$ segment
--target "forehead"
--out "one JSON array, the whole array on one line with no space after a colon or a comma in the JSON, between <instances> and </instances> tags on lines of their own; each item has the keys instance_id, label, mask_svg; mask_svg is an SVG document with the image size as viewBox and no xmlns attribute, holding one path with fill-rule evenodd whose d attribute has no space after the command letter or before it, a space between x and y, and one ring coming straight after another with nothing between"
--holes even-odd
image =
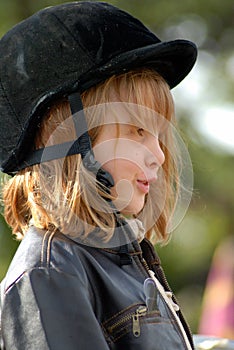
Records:
<instances>
[{"instance_id":1,"label":"forehead","mask_svg":"<svg viewBox=\"0 0 234 350\"><path fill-rule=\"evenodd\" d=\"M109 128L111 124L120 124L133 125L137 127L141 127L145 129L150 132L156 131L164 125L166 121L166 118L153 110L145 106L132 103L120 102L112 102L110 103L105 103L90 107L85 110L85 114L89 125L93 128L103 126L109 126Z\"/></svg>"}]
</instances>

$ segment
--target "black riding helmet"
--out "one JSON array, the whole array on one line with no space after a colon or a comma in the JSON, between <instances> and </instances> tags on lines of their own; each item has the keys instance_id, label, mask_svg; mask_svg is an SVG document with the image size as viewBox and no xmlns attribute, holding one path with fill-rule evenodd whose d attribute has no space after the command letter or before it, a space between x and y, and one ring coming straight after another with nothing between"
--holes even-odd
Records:
<instances>
[{"instance_id":1,"label":"black riding helmet","mask_svg":"<svg viewBox=\"0 0 234 350\"><path fill-rule=\"evenodd\" d=\"M180 83L190 71L194 65L197 55L197 48L192 42L185 40L175 40L167 42L162 42L137 19L125 12L107 3L83 1L85 2L73 2L47 8L40 11L13 27L0 41L0 170L9 174L13 174L29 165L41 162L40 153L35 156L32 151L32 147L35 134L44 110L53 100L61 96L67 96L70 101L73 113L83 108L80 101L77 106L72 104L75 100L73 94L78 92L77 96L85 90L103 81L114 74L119 74L140 67L147 67L155 69L167 82L171 89ZM90 143L86 132L86 139L77 143L68 154L81 153L83 141L87 146L83 156L91 148ZM51 159L65 156L60 152L55 155L51 152Z\"/></svg>"}]
</instances>

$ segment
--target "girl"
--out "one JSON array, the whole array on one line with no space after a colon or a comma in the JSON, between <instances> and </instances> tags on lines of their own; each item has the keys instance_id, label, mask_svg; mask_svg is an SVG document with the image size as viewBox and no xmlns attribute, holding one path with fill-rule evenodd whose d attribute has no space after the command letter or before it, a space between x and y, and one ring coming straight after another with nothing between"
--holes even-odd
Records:
<instances>
[{"instance_id":1,"label":"girl","mask_svg":"<svg viewBox=\"0 0 234 350\"><path fill-rule=\"evenodd\" d=\"M177 85L190 71L196 60L196 46L191 42L179 40L163 43L139 21L130 15L108 4L99 2L75 2L44 9L17 25L2 38L0 43L1 71L0 112L2 129L1 134L1 171L13 175L4 188L5 217L17 237L22 240L1 287L2 293L1 319L2 349L101 349L142 349L146 350L193 349L192 336L165 278L158 259L151 242L168 241L168 224L179 195L179 178L172 129L174 110L170 89Z\"/></svg>"}]
</instances>

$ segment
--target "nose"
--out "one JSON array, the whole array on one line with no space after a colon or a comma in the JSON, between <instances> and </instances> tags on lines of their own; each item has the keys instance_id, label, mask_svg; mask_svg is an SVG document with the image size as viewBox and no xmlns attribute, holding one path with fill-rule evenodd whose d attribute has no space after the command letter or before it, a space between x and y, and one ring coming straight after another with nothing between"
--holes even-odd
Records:
<instances>
[{"instance_id":1,"label":"nose","mask_svg":"<svg viewBox=\"0 0 234 350\"><path fill-rule=\"evenodd\" d=\"M165 158L164 152L162 150L158 137L151 135L150 135L148 139L147 149L148 151L146 155L145 162L147 167L151 169L157 168L163 165Z\"/></svg>"}]
</instances>

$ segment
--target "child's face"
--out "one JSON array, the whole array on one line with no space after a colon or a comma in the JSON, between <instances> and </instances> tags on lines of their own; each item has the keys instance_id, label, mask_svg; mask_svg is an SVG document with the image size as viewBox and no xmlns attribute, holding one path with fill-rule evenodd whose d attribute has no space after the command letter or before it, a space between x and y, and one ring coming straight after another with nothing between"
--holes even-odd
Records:
<instances>
[{"instance_id":1,"label":"child's face","mask_svg":"<svg viewBox=\"0 0 234 350\"><path fill-rule=\"evenodd\" d=\"M94 145L94 151L95 157L101 164L103 169L107 170L113 177L115 185L111 190L111 194L115 197L114 203L117 208L123 215L130 216L138 214L143 209L145 202L145 198L150 189L150 185L157 180L157 173L164 161L164 155L160 147L158 137L143 129L134 125L126 124L121 120L121 124L114 124L104 125Z\"/></svg>"}]
</instances>

